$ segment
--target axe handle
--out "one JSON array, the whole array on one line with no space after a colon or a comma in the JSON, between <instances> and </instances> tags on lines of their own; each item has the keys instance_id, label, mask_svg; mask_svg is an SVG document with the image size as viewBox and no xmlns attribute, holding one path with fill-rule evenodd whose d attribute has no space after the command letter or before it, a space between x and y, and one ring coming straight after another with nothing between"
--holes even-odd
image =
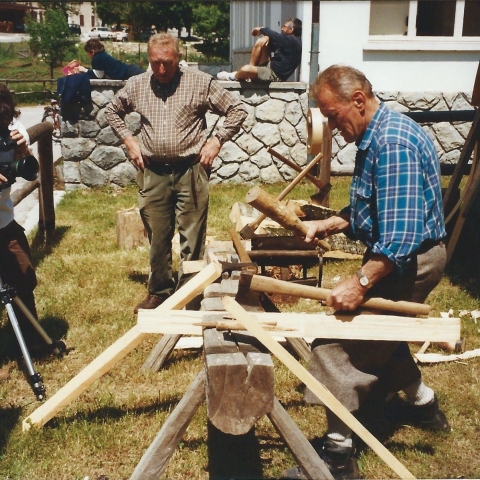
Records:
<instances>
[{"instance_id":1,"label":"axe handle","mask_svg":"<svg viewBox=\"0 0 480 480\"><path fill-rule=\"evenodd\" d=\"M297 176L276 198L280 202L286 195L292 191L295 186L302 180L315 165L323 155L320 152ZM251 223L250 222L249 226L253 232L260 224L267 216L263 211L261 215Z\"/></svg>"},{"instance_id":2,"label":"axe handle","mask_svg":"<svg viewBox=\"0 0 480 480\"><path fill-rule=\"evenodd\" d=\"M294 212L290 211L287 206L271 195L264 191L259 187L255 185L246 195L245 202L251 205L279 224L283 227L293 232L299 236L304 237L308 231L308 227L296 216ZM324 250L330 250L330 245L325 241L317 239L317 244L321 246Z\"/></svg>"},{"instance_id":3,"label":"axe handle","mask_svg":"<svg viewBox=\"0 0 480 480\"><path fill-rule=\"evenodd\" d=\"M313 299L318 300L326 300L332 291L327 289L308 286L257 275L242 274L242 277L248 278L250 289L257 292L284 294ZM371 308L413 315L428 315L431 309L429 305L419 303L404 301L394 301L378 297L374 297L364 300L361 304L362 307Z\"/></svg>"},{"instance_id":4,"label":"axe handle","mask_svg":"<svg viewBox=\"0 0 480 480\"><path fill-rule=\"evenodd\" d=\"M272 155L287 165L294 170L300 173L302 171L301 167L292 161L278 153L274 149L270 147L267 151ZM321 189L327 184L320 179L309 173L307 173L305 177L306 178L319 189Z\"/></svg>"}]
</instances>

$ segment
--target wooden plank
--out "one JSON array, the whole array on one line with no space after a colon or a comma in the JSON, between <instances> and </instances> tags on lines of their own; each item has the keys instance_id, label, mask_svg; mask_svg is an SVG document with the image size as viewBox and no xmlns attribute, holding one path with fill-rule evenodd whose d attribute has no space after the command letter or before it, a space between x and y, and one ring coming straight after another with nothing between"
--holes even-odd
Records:
<instances>
[{"instance_id":1,"label":"wooden plank","mask_svg":"<svg viewBox=\"0 0 480 480\"><path fill-rule=\"evenodd\" d=\"M161 476L166 468L170 459L183 436L194 415L205 399L205 387L206 373L202 370L189 387L187 391L172 413L168 417L159 432L142 457L131 476L129 480L158 480Z\"/></svg>"},{"instance_id":2,"label":"wooden plank","mask_svg":"<svg viewBox=\"0 0 480 480\"><path fill-rule=\"evenodd\" d=\"M391 315L345 315L321 313L271 312L255 312L251 315L260 323L275 322L276 327L275 334L287 338L324 338L396 341L410 341L455 342L460 339L460 319L433 317L425 318L407 317ZM202 329L201 322L204 312L185 311L174 311L158 313L150 310L146 310L139 313L137 323L138 331L145 333L157 333L191 335L202 335Z\"/></svg>"},{"instance_id":3,"label":"wooden plank","mask_svg":"<svg viewBox=\"0 0 480 480\"><path fill-rule=\"evenodd\" d=\"M330 409L335 415L349 427L402 479L414 479L413 474L390 453L328 390L274 339L269 333L265 332L252 316L251 316L234 300L229 297L224 297L224 302L225 308L253 334L281 361L322 401L326 407Z\"/></svg>"},{"instance_id":4,"label":"wooden plank","mask_svg":"<svg viewBox=\"0 0 480 480\"><path fill-rule=\"evenodd\" d=\"M276 398L274 400L274 407L268 415L268 417L277 431L289 448L296 461L302 468L307 478L315 480L327 479L332 480L334 478L325 464L320 458L318 454L310 443Z\"/></svg>"},{"instance_id":5,"label":"wooden plank","mask_svg":"<svg viewBox=\"0 0 480 480\"><path fill-rule=\"evenodd\" d=\"M204 329L204 359L207 375L207 411L209 419L214 426L224 433L235 435L242 435L251 430L257 420L272 410L274 394L274 378L273 363L269 354L257 352L250 352L245 355L239 351L233 336L228 337L214 329Z\"/></svg>"},{"instance_id":6,"label":"wooden plank","mask_svg":"<svg viewBox=\"0 0 480 480\"><path fill-rule=\"evenodd\" d=\"M221 275L222 269L221 265L214 260L214 255L210 259L210 263L181 288L154 310L157 311L178 310L184 306L199 294L203 292L205 288L216 280ZM142 366L144 370L151 369L149 370L159 371L173 350L180 337L177 332L170 338L162 338L154 348ZM179 298L186 296L185 300L179 309L176 305L177 299L177 294L183 291Z\"/></svg>"},{"instance_id":7,"label":"wooden plank","mask_svg":"<svg viewBox=\"0 0 480 480\"><path fill-rule=\"evenodd\" d=\"M111 369L123 358L146 338L146 334L142 332L135 326L108 348L37 409L22 422L23 431L28 431L32 426L41 427L61 410L75 399L95 381ZM167 312L171 309L181 309L193 298L203 291L204 287L218 278L221 273L221 266L216 263L211 263L203 270L177 291L154 311L161 316L162 312Z\"/></svg>"}]
</instances>

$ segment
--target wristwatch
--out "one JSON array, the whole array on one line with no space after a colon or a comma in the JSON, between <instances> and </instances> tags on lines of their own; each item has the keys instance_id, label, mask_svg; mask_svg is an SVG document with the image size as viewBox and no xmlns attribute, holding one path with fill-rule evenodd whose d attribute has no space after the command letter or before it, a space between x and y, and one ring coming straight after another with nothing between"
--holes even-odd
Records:
<instances>
[{"instance_id":1,"label":"wristwatch","mask_svg":"<svg viewBox=\"0 0 480 480\"><path fill-rule=\"evenodd\" d=\"M372 285L372 284L367 276L363 273L361 267L360 269L356 271L355 275L356 275L358 279L360 284L364 287L370 288Z\"/></svg>"}]
</instances>

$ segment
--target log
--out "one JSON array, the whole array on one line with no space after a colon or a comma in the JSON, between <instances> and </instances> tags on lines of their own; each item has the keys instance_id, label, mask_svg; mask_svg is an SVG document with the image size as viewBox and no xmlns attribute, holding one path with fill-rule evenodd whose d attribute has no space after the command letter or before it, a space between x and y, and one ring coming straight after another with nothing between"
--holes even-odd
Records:
<instances>
[{"instance_id":1,"label":"log","mask_svg":"<svg viewBox=\"0 0 480 480\"><path fill-rule=\"evenodd\" d=\"M326 300L330 294L332 290L297 284L259 275L250 275L247 273L242 273L242 277L245 278L245 282L249 283L252 290L265 293L290 295L318 300ZM360 305L361 307L377 309L388 311L413 315L428 315L431 309L429 305L412 302L402 301L394 301L376 297L372 297L364 300Z\"/></svg>"},{"instance_id":2,"label":"log","mask_svg":"<svg viewBox=\"0 0 480 480\"><path fill-rule=\"evenodd\" d=\"M235 334L222 333L213 328L204 329L204 359L207 375L207 388L206 392L208 418L215 427L224 433L235 435L246 434L254 425L257 420L272 410L274 395L274 376L273 363L269 354L252 351L245 354L241 352ZM252 346L247 349L252 350Z\"/></svg>"},{"instance_id":3,"label":"log","mask_svg":"<svg viewBox=\"0 0 480 480\"><path fill-rule=\"evenodd\" d=\"M269 217L277 222L286 229L301 237L305 237L308 230L308 228L299 218L280 201L257 186L254 186L246 195L245 202L251 205ZM318 245L326 251L330 251L330 245L324 240L317 239L316 241Z\"/></svg>"},{"instance_id":4,"label":"log","mask_svg":"<svg viewBox=\"0 0 480 480\"><path fill-rule=\"evenodd\" d=\"M148 244L148 240L147 233L139 213L138 207L131 207L133 208L120 210L116 212L116 241L119 248L128 250L131 249Z\"/></svg>"},{"instance_id":5,"label":"log","mask_svg":"<svg viewBox=\"0 0 480 480\"><path fill-rule=\"evenodd\" d=\"M392 455L326 388L282 347L269 333L265 332L247 312L234 300L225 296L224 301L225 308L253 334L309 388L324 404L328 408L342 421L348 426L402 479L415 479L411 472Z\"/></svg>"},{"instance_id":6,"label":"log","mask_svg":"<svg viewBox=\"0 0 480 480\"><path fill-rule=\"evenodd\" d=\"M420 318L389 315L346 315L319 313L273 312L252 312L252 317L261 323L275 322L277 335L287 338L322 338L393 341L430 341L449 342L458 340L460 336L460 318L444 318L438 317ZM203 332L201 324L205 312L197 311L181 311L157 312L153 310L141 310L138 315L137 328L140 332L191 335L201 336Z\"/></svg>"},{"instance_id":7,"label":"log","mask_svg":"<svg viewBox=\"0 0 480 480\"><path fill-rule=\"evenodd\" d=\"M142 332L135 326L108 348L37 409L22 422L23 431L28 431L32 426L41 427L88 388L92 383L106 373L146 338L146 334ZM162 311L167 312L171 309L181 309L191 300L201 293L207 284L216 280L221 275L221 265L216 263L211 263L201 272L178 290L155 310L162 316Z\"/></svg>"},{"instance_id":8,"label":"log","mask_svg":"<svg viewBox=\"0 0 480 480\"><path fill-rule=\"evenodd\" d=\"M161 429L140 460L129 480L158 480L166 468L171 457L184 434L194 415L205 398L205 385L206 375L203 370L197 376L190 386L185 394L174 410L169 416L163 425Z\"/></svg>"}]
</instances>

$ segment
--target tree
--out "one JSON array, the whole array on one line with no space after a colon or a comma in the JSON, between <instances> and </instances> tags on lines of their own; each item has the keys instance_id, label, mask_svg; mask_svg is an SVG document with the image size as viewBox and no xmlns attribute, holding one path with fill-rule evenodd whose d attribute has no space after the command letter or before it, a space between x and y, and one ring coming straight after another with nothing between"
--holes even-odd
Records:
<instances>
[{"instance_id":1,"label":"tree","mask_svg":"<svg viewBox=\"0 0 480 480\"><path fill-rule=\"evenodd\" d=\"M229 49L230 21L230 6L229 2L223 1L218 2L208 2L195 4L193 11L193 16L194 20L193 27L196 35L204 39L204 44L201 51L208 57L213 56L228 57Z\"/></svg>"},{"instance_id":2,"label":"tree","mask_svg":"<svg viewBox=\"0 0 480 480\"><path fill-rule=\"evenodd\" d=\"M40 54L45 63L49 65L50 69L51 79L54 76L53 69L61 65L65 60L69 59L76 54L75 43L75 36L69 31L67 20L63 12L57 9L50 9L45 11L45 19L42 23L29 18L26 22L30 37L29 46L33 54Z\"/></svg>"}]
</instances>

